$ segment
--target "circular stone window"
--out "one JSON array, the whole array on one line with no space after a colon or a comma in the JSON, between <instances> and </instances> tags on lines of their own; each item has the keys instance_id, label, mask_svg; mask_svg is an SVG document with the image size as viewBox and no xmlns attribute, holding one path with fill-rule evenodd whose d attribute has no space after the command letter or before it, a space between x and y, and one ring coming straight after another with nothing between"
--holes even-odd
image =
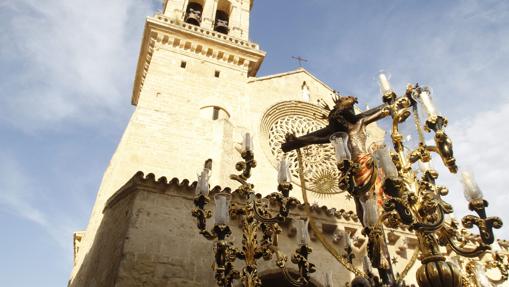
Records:
<instances>
[{"instance_id":1,"label":"circular stone window","mask_svg":"<svg viewBox=\"0 0 509 287\"><path fill-rule=\"evenodd\" d=\"M277 169L278 161L284 156L280 146L285 140L285 135L291 133L300 136L313 132L324 127L328 124L326 120L320 118L324 111L319 107L309 103L297 101L288 101L276 104L267 110L263 116L261 124L261 132L262 146L266 155L273 166ZM323 144L321 145L312 145L302 148L304 177L308 189L319 196L324 196L341 193L337 183L338 173L335 161L334 147L330 144ZM295 184L300 185L297 154L295 150L286 154L290 165L290 171L292 175L292 180Z\"/></svg>"}]
</instances>

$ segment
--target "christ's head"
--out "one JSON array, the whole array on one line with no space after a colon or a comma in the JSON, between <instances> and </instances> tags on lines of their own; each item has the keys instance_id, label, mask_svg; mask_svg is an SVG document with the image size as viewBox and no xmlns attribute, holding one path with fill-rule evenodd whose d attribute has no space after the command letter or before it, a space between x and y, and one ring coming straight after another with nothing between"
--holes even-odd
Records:
<instances>
[{"instance_id":1,"label":"christ's head","mask_svg":"<svg viewBox=\"0 0 509 287\"><path fill-rule=\"evenodd\" d=\"M352 109L355 104L358 103L358 99L356 97L350 96L340 96L336 102L335 100L335 108L339 110L345 110Z\"/></svg>"}]
</instances>

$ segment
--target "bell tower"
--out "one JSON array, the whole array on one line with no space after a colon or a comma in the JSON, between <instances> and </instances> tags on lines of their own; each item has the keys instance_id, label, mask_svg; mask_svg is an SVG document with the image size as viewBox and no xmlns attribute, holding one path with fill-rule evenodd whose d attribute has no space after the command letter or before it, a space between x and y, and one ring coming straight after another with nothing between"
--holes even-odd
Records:
<instances>
[{"instance_id":1,"label":"bell tower","mask_svg":"<svg viewBox=\"0 0 509 287\"><path fill-rule=\"evenodd\" d=\"M164 15L176 21L180 21L194 25L245 40L248 40L249 32L249 17L253 2L252 0L166 0L164 3Z\"/></svg>"},{"instance_id":2,"label":"bell tower","mask_svg":"<svg viewBox=\"0 0 509 287\"><path fill-rule=\"evenodd\" d=\"M113 263L107 263L103 272L99 266L102 250L108 248L102 244L109 244L96 238L98 230L104 223L103 212L108 201L138 171L171 178L194 179L198 168L202 166L204 159L213 158L217 184L225 185L233 162L234 142L243 130L248 99L246 90L249 79L255 76L265 56L257 44L249 41L249 18L253 0L165 0L163 4L163 12L147 18L140 50L131 99L131 103L136 107L103 177L86 231L75 234L75 262L69 286L95 286L98 273L116 272L108 269Z\"/></svg>"}]
</instances>

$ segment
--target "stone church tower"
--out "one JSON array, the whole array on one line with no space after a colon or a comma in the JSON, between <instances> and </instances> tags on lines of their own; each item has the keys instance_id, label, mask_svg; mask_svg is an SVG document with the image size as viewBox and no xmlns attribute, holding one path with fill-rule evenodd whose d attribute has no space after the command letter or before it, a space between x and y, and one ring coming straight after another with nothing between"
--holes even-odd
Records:
<instances>
[{"instance_id":1,"label":"stone church tower","mask_svg":"<svg viewBox=\"0 0 509 287\"><path fill-rule=\"evenodd\" d=\"M69 286L91 287L100 286L216 286L211 267L213 260L212 243L200 236L191 215L194 183L205 159L213 158L212 185L234 189L238 186L228 178L235 170L235 163L241 159L234 148L246 131L254 136L254 153L258 164L251 179L256 191L264 195L276 191L276 163L281 154L279 146L286 132L301 134L318 129L316 117L323 111L316 105L317 100L330 101L332 89L304 69L257 78L257 72L266 54L249 37L250 15L254 0L165 0L162 13L147 18L136 73L131 102L136 107L104 175L86 231L74 234L75 260ZM366 244L351 199L334 189L335 184L325 185L336 172L332 147L321 149L309 148L304 151L309 161L305 164L306 178L312 192L313 211L323 230L341 251L346 236L352 239L356 256L353 263L361 267ZM321 271L334 271L335 286L343 286L352 276L316 241L312 241L314 250L311 259ZM403 269L417 243L408 231L396 230L389 233L390 248L397 249L402 258L395 268ZM268 286L278 280L278 269L273 262L262 262L259 271ZM290 255L294 249L295 228L289 225L281 236L281 249ZM298 185L295 156L290 155L295 186L292 196L302 200ZM377 127L370 127L370 136L375 140L384 136ZM314 286L321 286L321 273L313 277ZM241 232L235 227L233 231L237 244L241 239ZM298 208L291 213L298 217L303 211Z\"/></svg>"}]
</instances>

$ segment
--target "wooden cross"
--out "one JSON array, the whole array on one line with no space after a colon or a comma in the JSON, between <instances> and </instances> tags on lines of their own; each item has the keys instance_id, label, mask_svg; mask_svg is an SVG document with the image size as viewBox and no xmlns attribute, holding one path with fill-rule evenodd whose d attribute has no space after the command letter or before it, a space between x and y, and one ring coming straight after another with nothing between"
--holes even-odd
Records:
<instances>
[{"instance_id":1,"label":"wooden cross","mask_svg":"<svg viewBox=\"0 0 509 287\"><path fill-rule=\"evenodd\" d=\"M295 57L297 56L292 56L292 59L294 59L298 61L300 67L302 67L302 62L306 62L309 61L299 56Z\"/></svg>"}]
</instances>

